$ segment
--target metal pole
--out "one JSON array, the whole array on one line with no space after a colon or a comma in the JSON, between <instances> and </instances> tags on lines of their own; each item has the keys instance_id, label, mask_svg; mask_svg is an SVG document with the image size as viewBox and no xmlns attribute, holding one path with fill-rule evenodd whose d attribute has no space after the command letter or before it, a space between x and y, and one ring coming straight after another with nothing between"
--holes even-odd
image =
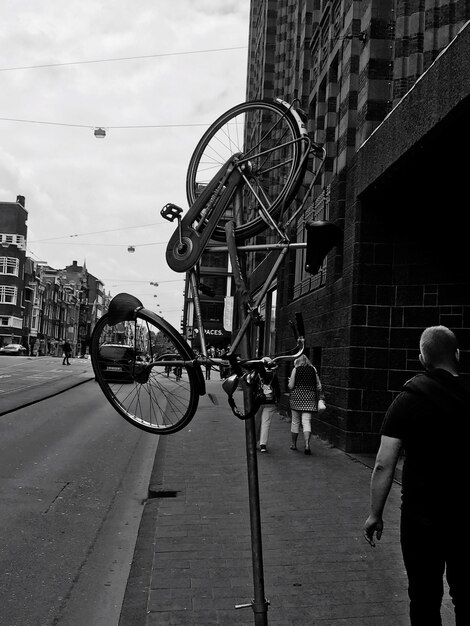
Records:
<instances>
[{"instance_id":1,"label":"metal pole","mask_svg":"<svg viewBox=\"0 0 470 626\"><path fill-rule=\"evenodd\" d=\"M265 598L263 564L261 524L258 471L257 461L255 415L245 421L246 452L249 498L253 578L254 592L254 598L251 605L255 617L255 626L268 626L267 612L269 604ZM227 243L233 272L238 294L239 320L240 324L244 326L246 322L246 306L247 294L242 275L237 254L233 229L233 223L226 223ZM243 392L245 414L251 411L254 399L254 387L245 378L241 378L240 383ZM249 358L248 338L245 331L240 341L240 353L242 358ZM246 608L250 605L239 605L235 608Z\"/></svg>"},{"instance_id":2,"label":"metal pole","mask_svg":"<svg viewBox=\"0 0 470 626\"><path fill-rule=\"evenodd\" d=\"M269 604L265 597L263 564L262 541L259 489L256 443L255 416L245 420L246 451L250 514L252 558L254 593L254 599L251 605L255 616L255 626L268 626L267 612ZM250 407L253 400L253 386L244 381L242 385L245 401L245 410Z\"/></svg>"}]
</instances>

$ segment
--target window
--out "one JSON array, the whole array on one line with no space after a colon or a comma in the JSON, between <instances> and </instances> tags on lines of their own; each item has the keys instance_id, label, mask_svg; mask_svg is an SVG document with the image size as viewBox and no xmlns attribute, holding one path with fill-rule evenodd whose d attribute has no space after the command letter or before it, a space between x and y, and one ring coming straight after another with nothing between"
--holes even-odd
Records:
<instances>
[{"instance_id":1,"label":"window","mask_svg":"<svg viewBox=\"0 0 470 626\"><path fill-rule=\"evenodd\" d=\"M11 304L15 305L17 301L17 288L12 286L0 285L0 304Z\"/></svg>"},{"instance_id":2,"label":"window","mask_svg":"<svg viewBox=\"0 0 470 626\"><path fill-rule=\"evenodd\" d=\"M273 290L270 294L271 303L269 317L267 320L267 325L266 329L267 333L266 339L267 343L267 348L266 353L272 355L275 350L276 324L276 316L277 294L277 290Z\"/></svg>"},{"instance_id":3,"label":"window","mask_svg":"<svg viewBox=\"0 0 470 626\"><path fill-rule=\"evenodd\" d=\"M12 316L10 319L10 325L12 328L16 328L20 329L23 328L23 319L21 318L16 317Z\"/></svg>"},{"instance_id":4,"label":"window","mask_svg":"<svg viewBox=\"0 0 470 626\"><path fill-rule=\"evenodd\" d=\"M0 274L5 274L17 276L19 275L19 259L15 258L5 257L0 257Z\"/></svg>"},{"instance_id":5,"label":"window","mask_svg":"<svg viewBox=\"0 0 470 626\"><path fill-rule=\"evenodd\" d=\"M32 315L31 328L32 332L33 330L38 331L39 329L39 313L37 310L33 310Z\"/></svg>"},{"instance_id":6,"label":"window","mask_svg":"<svg viewBox=\"0 0 470 626\"><path fill-rule=\"evenodd\" d=\"M218 276L200 275L200 281L204 286L208 287L214 291L214 296L225 296L227 289L227 280L226 276Z\"/></svg>"},{"instance_id":7,"label":"window","mask_svg":"<svg viewBox=\"0 0 470 626\"><path fill-rule=\"evenodd\" d=\"M24 250L26 249L25 241L25 237L23 235L13 234L0 234L0 245L7 247L10 245L16 245L19 249Z\"/></svg>"},{"instance_id":8,"label":"window","mask_svg":"<svg viewBox=\"0 0 470 626\"><path fill-rule=\"evenodd\" d=\"M201 310L202 318L204 322L222 322L223 318L223 314L224 304L221 302L219 303L201 302Z\"/></svg>"},{"instance_id":9,"label":"window","mask_svg":"<svg viewBox=\"0 0 470 626\"><path fill-rule=\"evenodd\" d=\"M295 271L294 298L297 298L317 289L324 286L326 278L326 257L318 273L314 275L310 274L305 271L305 258L306 252L305 248L297 249ZM306 237L305 222L313 220L328 220L329 196L329 187L324 189L316 200L314 206L309 207L306 212L304 220L299 220L297 227L297 241L302 242L306 241Z\"/></svg>"},{"instance_id":10,"label":"window","mask_svg":"<svg viewBox=\"0 0 470 626\"><path fill-rule=\"evenodd\" d=\"M275 351L276 325L277 287L267 293L259 307L259 312L262 322L259 327L257 333L257 351L259 355L273 355Z\"/></svg>"},{"instance_id":11,"label":"window","mask_svg":"<svg viewBox=\"0 0 470 626\"><path fill-rule=\"evenodd\" d=\"M228 265L228 252L219 252L215 251L205 250L201 257L201 266L227 269Z\"/></svg>"}]
</instances>

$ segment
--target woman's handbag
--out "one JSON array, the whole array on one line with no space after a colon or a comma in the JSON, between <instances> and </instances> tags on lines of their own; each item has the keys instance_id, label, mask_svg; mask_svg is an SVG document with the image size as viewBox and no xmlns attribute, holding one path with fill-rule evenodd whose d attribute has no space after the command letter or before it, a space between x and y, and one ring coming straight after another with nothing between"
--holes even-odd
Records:
<instances>
[{"instance_id":1,"label":"woman's handbag","mask_svg":"<svg viewBox=\"0 0 470 626\"><path fill-rule=\"evenodd\" d=\"M326 409L326 405L323 399L319 399L317 408L317 412L319 413L323 413Z\"/></svg>"},{"instance_id":2,"label":"woman's handbag","mask_svg":"<svg viewBox=\"0 0 470 626\"><path fill-rule=\"evenodd\" d=\"M274 400L274 391L271 385L263 383L262 386L262 392L264 396L265 399L270 402Z\"/></svg>"}]
</instances>

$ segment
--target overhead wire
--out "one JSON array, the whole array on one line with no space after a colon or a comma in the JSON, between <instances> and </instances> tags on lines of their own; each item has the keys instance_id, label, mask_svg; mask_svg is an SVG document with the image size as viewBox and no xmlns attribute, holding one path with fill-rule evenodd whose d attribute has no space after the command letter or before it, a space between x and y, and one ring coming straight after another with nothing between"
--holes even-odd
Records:
<instances>
[{"instance_id":1,"label":"overhead wire","mask_svg":"<svg viewBox=\"0 0 470 626\"><path fill-rule=\"evenodd\" d=\"M134 248L149 246L158 245L168 244L168 240L156 242L151 242L140 244L122 244L111 244L99 242L97 243L82 242L80 243L71 242L67 242L66 246L92 246L115 247L126 247L126 249L130 245ZM51 241L47 245L63 245L63 242Z\"/></svg>"},{"instance_id":2,"label":"overhead wire","mask_svg":"<svg viewBox=\"0 0 470 626\"><path fill-rule=\"evenodd\" d=\"M81 124L61 122L55 122L40 120L35 120L14 118L0 117L0 121L20 123L26 123L44 125L50 125L66 127L72 127L93 129L98 127L108 129L132 129L165 128L177 128L209 126L209 123L168 124L138 125L124 125L114 126L91 124Z\"/></svg>"},{"instance_id":3,"label":"overhead wire","mask_svg":"<svg viewBox=\"0 0 470 626\"><path fill-rule=\"evenodd\" d=\"M131 60L138 60L163 57L208 53L247 49L247 46L238 46L236 47L232 47L200 50L177 52L152 54L148 55L140 55L125 57L117 57L101 59L97 59L78 61L69 61L53 63L48 63L25 66L1 67L0 72L36 69L59 67L77 65L116 62Z\"/></svg>"},{"instance_id":4,"label":"overhead wire","mask_svg":"<svg viewBox=\"0 0 470 626\"><path fill-rule=\"evenodd\" d=\"M238 46L232 47L200 50L144 55L140 55L125 57L120 57L79 61L70 61L54 63L48 63L25 66L4 67L0 68L0 72L35 69L59 67L67 66L125 61L132 60L138 60L163 57L199 54L247 49L247 46ZM24 123L93 129L98 127L96 124L82 124L25 119L5 117L0 117L0 121L20 123ZM194 127L209 126L207 123L195 123L191 124L164 124L104 126L107 129L133 129Z\"/></svg>"},{"instance_id":5,"label":"overhead wire","mask_svg":"<svg viewBox=\"0 0 470 626\"><path fill-rule=\"evenodd\" d=\"M93 231L85 233L74 234L66 235L43 239L37 240L28 240L28 243L32 243L49 242L55 240L61 239L65 239L104 233L115 232L123 230L128 230L132 229L145 228L164 224L166 222L156 222L142 225L123 227L119 228L102 230L98 231Z\"/></svg>"}]
</instances>

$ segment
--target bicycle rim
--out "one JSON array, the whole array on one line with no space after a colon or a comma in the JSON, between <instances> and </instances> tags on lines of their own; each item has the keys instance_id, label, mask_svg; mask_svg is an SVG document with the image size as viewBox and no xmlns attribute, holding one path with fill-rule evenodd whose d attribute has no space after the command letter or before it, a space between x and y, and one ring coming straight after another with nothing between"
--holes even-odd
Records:
<instances>
[{"instance_id":1,"label":"bicycle rim","mask_svg":"<svg viewBox=\"0 0 470 626\"><path fill-rule=\"evenodd\" d=\"M122 322L112 326L108 324L108 314L104 315L97 323L93 332L91 344L91 358L96 380L110 403L122 417L135 426L145 431L157 434L169 434L179 431L189 423L197 409L199 394L196 366L187 363L193 355L189 347L172 327L156 315L145 309L138 311L134 320Z\"/></svg>"},{"instance_id":2,"label":"bicycle rim","mask_svg":"<svg viewBox=\"0 0 470 626\"><path fill-rule=\"evenodd\" d=\"M233 154L240 153L242 163L249 159L249 171L234 198L214 232L213 239L225 241L224 223L233 219L236 225L235 235L238 239L251 237L266 228L266 223L259 214L261 203L272 218L276 217L282 208L287 207L293 198L302 180L305 169L302 165L303 146L300 138L302 134L294 115L284 106L273 101L262 100L243 103L234 107L218 118L201 138L190 160L186 183L187 200L191 206L219 169Z\"/></svg>"}]
</instances>

